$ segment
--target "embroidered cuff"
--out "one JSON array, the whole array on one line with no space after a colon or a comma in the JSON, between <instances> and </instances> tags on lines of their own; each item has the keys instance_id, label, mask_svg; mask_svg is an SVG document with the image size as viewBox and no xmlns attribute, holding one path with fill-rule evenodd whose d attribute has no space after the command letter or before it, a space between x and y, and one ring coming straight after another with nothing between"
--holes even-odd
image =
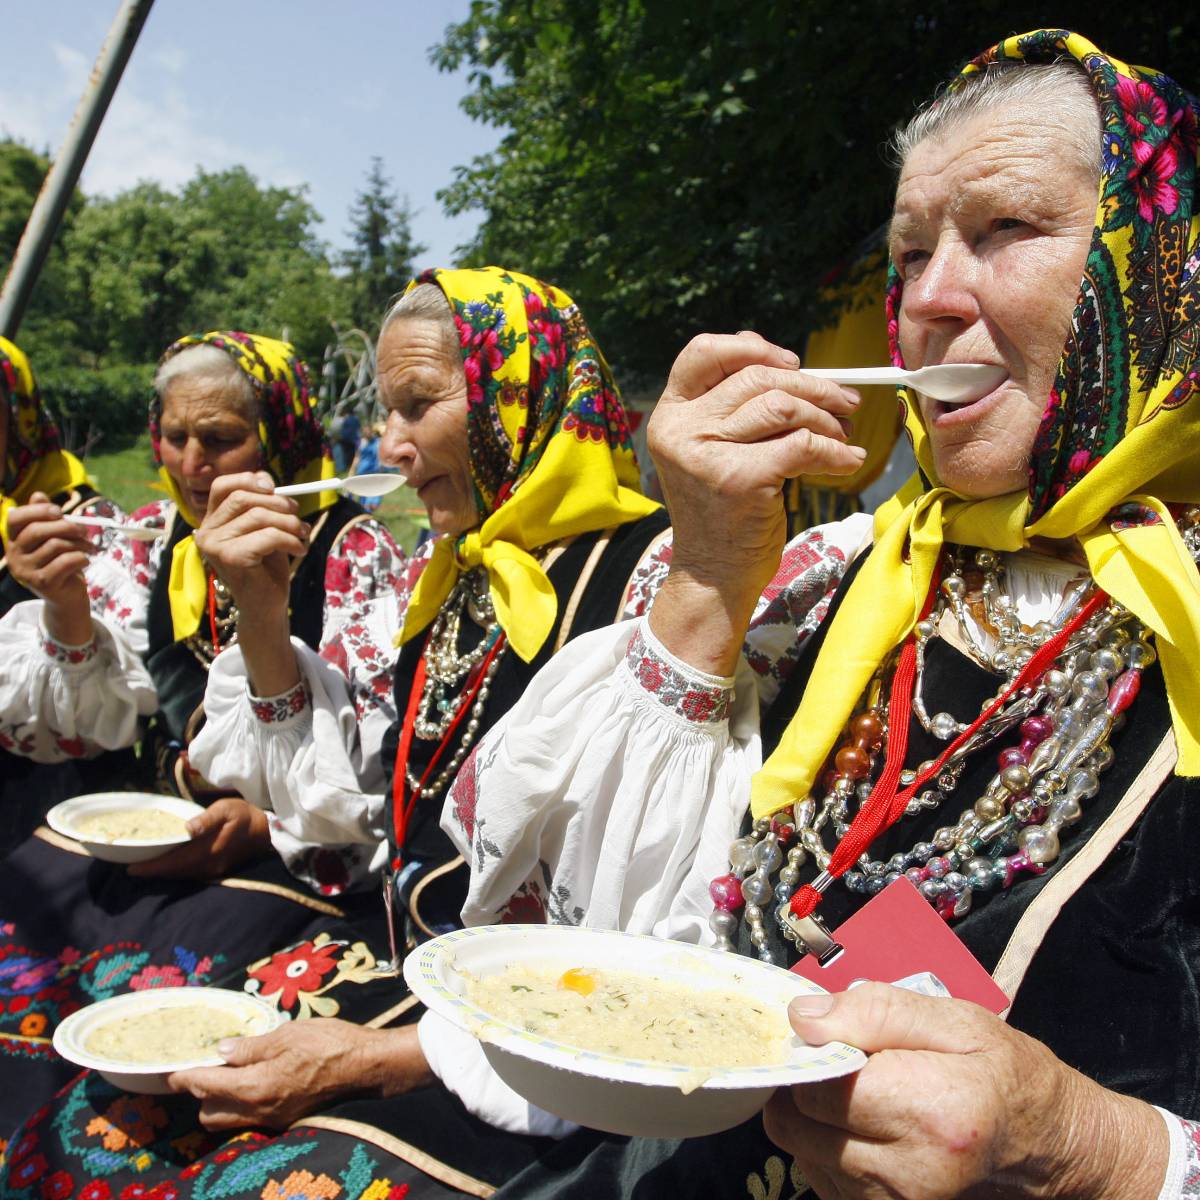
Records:
<instances>
[{"instance_id":1,"label":"embroidered cuff","mask_svg":"<svg viewBox=\"0 0 1200 1200\"><path fill-rule=\"evenodd\" d=\"M43 629L41 630L42 640L42 648L47 657L61 667L80 667L92 661L98 653L96 638L82 645L70 645L59 642Z\"/></svg>"},{"instance_id":2,"label":"embroidered cuff","mask_svg":"<svg viewBox=\"0 0 1200 1200\"><path fill-rule=\"evenodd\" d=\"M250 705L256 719L265 726L287 722L303 713L310 704L310 695L305 681L301 680L294 687L279 695L261 698L249 693L248 697Z\"/></svg>"},{"instance_id":3,"label":"embroidered cuff","mask_svg":"<svg viewBox=\"0 0 1200 1200\"><path fill-rule=\"evenodd\" d=\"M1194 1200L1200 1196L1200 1123L1186 1120L1155 1105L1167 1126L1170 1139L1170 1156L1159 1200Z\"/></svg>"},{"instance_id":4,"label":"embroidered cuff","mask_svg":"<svg viewBox=\"0 0 1200 1200\"><path fill-rule=\"evenodd\" d=\"M716 724L727 720L733 696L733 678L713 675L698 670L675 657L655 638L644 619L639 624L631 639L626 655L626 664L639 685L674 714L694 724Z\"/></svg>"}]
</instances>

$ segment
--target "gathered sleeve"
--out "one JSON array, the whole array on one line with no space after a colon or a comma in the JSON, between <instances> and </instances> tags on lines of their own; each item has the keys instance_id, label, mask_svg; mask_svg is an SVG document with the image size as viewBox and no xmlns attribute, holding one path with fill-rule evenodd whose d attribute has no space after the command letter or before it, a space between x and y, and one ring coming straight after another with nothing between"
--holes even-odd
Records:
<instances>
[{"instance_id":1,"label":"gathered sleeve","mask_svg":"<svg viewBox=\"0 0 1200 1200\"><path fill-rule=\"evenodd\" d=\"M466 925L524 919L613 928L696 941L708 941L709 881L727 870L727 853L748 804L750 777L761 763L758 711L778 694L810 634L820 625L848 563L869 536L870 518L863 515L809 531L788 545L779 570L757 605L735 678L708 676L676 658L656 639L645 616L575 638L539 672L520 700L486 737L461 770L446 800L441 824L471 863L471 881L463 918ZM626 611L646 612L671 563L669 542L654 547L633 580Z\"/></svg>"},{"instance_id":2,"label":"gathered sleeve","mask_svg":"<svg viewBox=\"0 0 1200 1200\"><path fill-rule=\"evenodd\" d=\"M146 618L150 589L162 551L162 542L135 542L111 530L97 531L98 551L84 572L93 624L93 639L79 647L59 643L47 633L43 620L44 602L37 600L16 604L0 621L0 747L44 763L96 755L135 744L140 720L157 710L157 693L141 659L147 647ZM115 504L99 497L74 509L74 514L95 516L150 528L165 528L170 506L160 501L126 517Z\"/></svg>"},{"instance_id":3,"label":"gathered sleeve","mask_svg":"<svg viewBox=\"0 0 1200 1200\"><path fill-rule=\"evenodd\" d=\"M206 723L189 748L189 762L213 784L236 789L244 798L267 811L273 845L293 874L321 894L333 895L365 883L383 866L386 856L385 803L388 786L379 757L384 736L396 718L391 680L396 653L393 641L429 551L407 559L383 524L372 518L358 522L336 542L325 565L326 605L319 653L292 638L301 682L285 695L263 698L252 694L241 649L235 645L220 654L211 667L205 697Z\"/></svg>"}]
</instances>

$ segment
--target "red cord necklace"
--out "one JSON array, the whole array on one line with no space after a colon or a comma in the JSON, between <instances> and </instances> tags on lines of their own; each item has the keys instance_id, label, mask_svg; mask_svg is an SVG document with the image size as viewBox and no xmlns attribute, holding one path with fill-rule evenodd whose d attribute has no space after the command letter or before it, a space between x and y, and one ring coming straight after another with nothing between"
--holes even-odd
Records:
<instances>
[{"instance_id":1,"label":"red cord necklace","mask_svg":"<svg viewBox=\"0 0 1200 1200\"><path fill-rule=\"evenodd\" d=\"M417 665L401 732L393 774L393 814L394 854L391 864L392 872L401 868L407 831L415 805L442 756L449 746L460 723L472 707L487 675L489 666L505 645L505 634L501 631L492 646L468 678L457 712L438 744L415 789L409 794L407 776L417 714L423 694L426 677L426 664L424 647Z\"/></svg>"}]
</instances>

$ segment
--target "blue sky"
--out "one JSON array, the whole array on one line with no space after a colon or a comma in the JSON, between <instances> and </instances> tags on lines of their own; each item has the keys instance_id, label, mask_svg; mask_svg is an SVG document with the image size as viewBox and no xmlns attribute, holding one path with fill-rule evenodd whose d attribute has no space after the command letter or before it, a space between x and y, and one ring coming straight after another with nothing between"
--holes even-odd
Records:
<instances>
[{"instance_id":1,"label":"blue sky","mask_svg":"<svg viewBox=\"0 0 1200 1200\"><path fill-rule=\"evenodd\" d=\"M323 218L322 237L336 245L344 244L348 210L373 154L381 155L387 174L415 208L414 233L429 249L421 265L444 264L477 227L477 215L447 218L435 194L453 181L453 168L494 147L498 131L471 121L457 105L467 86L465 74L440 75L428 61L428 48L440 39L446 25L468 14L467 0L156 0L89 159L82 181L85 193L111 194L146 178L174 188L190 177L198 165L210 170L243 163L265 183L309 186L309 198ZM4 67L0 74L0 131L43 149L57 150L114 13L118 0L4 0Z\"/></svg>"}]
</instances>

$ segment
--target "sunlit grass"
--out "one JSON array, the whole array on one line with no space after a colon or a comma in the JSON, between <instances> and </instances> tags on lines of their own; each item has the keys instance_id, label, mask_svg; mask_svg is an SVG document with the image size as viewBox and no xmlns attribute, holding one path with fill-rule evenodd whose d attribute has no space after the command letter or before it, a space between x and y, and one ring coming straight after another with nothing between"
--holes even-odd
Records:
<instances>
[{"instance_id":1,"label":"sunlit grass","mask_svg":"<svg viewBox=\"0 0 1200 1200\"><path fill-rule=\"evenodd\" d=\"M85 458L86 467L101 493L113 500L126 512L131 512L153 500L162 498L165 493L153 461L149 435L145 434L131 447L108 454L98 453ZM413 490L403 487L385 497L377 513L406 551L413 551L421 526L417 519L423 510Z\"/></svg>"}]
</instances>

